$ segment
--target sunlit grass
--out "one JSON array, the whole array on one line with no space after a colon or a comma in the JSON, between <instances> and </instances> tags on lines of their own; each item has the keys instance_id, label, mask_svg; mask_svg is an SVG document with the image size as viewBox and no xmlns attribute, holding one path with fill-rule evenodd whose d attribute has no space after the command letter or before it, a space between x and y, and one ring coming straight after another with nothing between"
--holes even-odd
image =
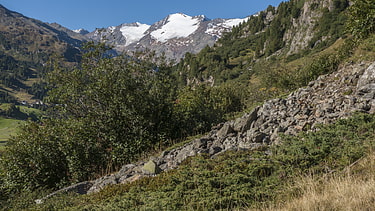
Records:
<instances>
[{"instance_id":1,"label":"sunlit grass","mask_svg":"<svg viewBox=\"0 0 375 211\"><path fill-rule=\"evenodd\" d=\"M313 175L304 176L297 180L294 185L291 185L291 189L295 189L300 190L300 196L293 197L278 204L261 210L303 210L307 211L320 210L372 210L375 206L375 153L374 151L354 165L348 166L344 171L331 175L329 174L316 177Z\"/></svg>"},{"instance_id":2,"label":"sunlit grass","mask_svg":"<svg viewBox=\"0 0 375 211\"><path fill-rule=\"evenodd\" d=\"M7 141L11 136L16 134L17 131L17 127L21 121L22 120L9 119L5 119L7 118L0 117L0 151L4 151L4 147Z\"/></svg>"}]
</instances>

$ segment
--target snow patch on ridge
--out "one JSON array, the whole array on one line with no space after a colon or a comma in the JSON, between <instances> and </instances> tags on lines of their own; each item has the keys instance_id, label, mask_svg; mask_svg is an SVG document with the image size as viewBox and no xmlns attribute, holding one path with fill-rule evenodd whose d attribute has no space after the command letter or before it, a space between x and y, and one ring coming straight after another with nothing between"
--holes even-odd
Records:
<instances>
[{"instance_id":1,"label":"snow patch on ridge","mask_svg":"<svg viewBox=\"0 0 375 211\"><path fill-rule=\"evenodd\" d=\"M238 19L230 19L226 20L222 23L216 25L212 24L210 24L205 32L206 33L210 35L215 35L219 37L224 33L223 32L227 31L243 22L248 20L248 18L243 18L245 19L236 18Z\"/></svg>"},{"instance_id":2,"label":"snow patch on ridge","mask_svg":"<svg viewBox=\"0 0 375 211\"><path fill-rule=\"evenodd\" d=\"M223 24L226 26L232 27L238 25L243 22L248 20L248 18L243 19L239 19L240 18L236 19L232 19L226 20Z\"/></svg>"},{"instance_id":3,"label":"snow patch on ridge","mask_svg":"<svg viewBox=\"0 0 375 211\"><path fill-rule=\"evenodd\" d=\"M82 28L80 29L73 30L73 32L78 33L80 33L83 29Z\"/></svg>"},{"instance_id":4,"label":"snow patch on ridge","mask_svg":"<svg viewBox=\"0 0 375 211\"><path fill-rule=\"evenodd\" d=\"M198 29L200 21L200 20L184 14L178 13L177 14L173 14L169 16L166 24L162 26L162 28L156 30L151 33L151 36L160 42L165 42L170 39L175 38L187 37Z\"/></svg>"},{"instance_id":5,"label":"snow patch on ridge","mask_svg":"<svg viewBox=\"0 0 375 211\"><path fill-rule=\"evenodd\" d=\"M127 46L138 41L143 37L146 35L144 34L150 27L150 25L144 24L137 22L135 24L131 26L127 25L121 27L120 30L122 34L126 39L126 43L125 46Z\"/></svg>"},{"instance_id":6,"label":"snow patch on ridge","mask_svg":"<svg viewBox=\"0 0 375 211\"><path fill-rule=\"evenodd\" d=\"M109 28L108 26L108 31L109 33L113 33L116 29L116 26L110 26Z\"/></svg>"}]
</instances>

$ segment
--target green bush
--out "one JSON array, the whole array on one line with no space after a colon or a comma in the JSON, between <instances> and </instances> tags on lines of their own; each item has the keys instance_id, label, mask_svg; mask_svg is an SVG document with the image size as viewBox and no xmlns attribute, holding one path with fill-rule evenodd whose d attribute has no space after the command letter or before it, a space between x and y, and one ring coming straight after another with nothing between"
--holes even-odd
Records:
<instances>
[{"instance_id":1,"label":"green bush","mask_svg":"<svg viewBox=\"0 0 375 211\"><path fill-rule=\"evenodd\" d=\"M354 0L352 5L349 9L349 21L347 22L347 26L350 33L351 33L358 39L366 38L371 34L375 33L375 5L373 1L374 0Z\"/></svg>"},{"instance_id":2,"label":"green bush","mask_svg":"<svg viewBox=\"0 0 375 211\"><path fill-rule=\"evenodd\" d=\"M236 85L223 85L219 87L209 87L205 85L200 85L193 88L191 87L186 87L179 92L174 108L174 118L178 124L175 130L177 133L183 136L192 135L208 131L215 124L217 124L223 121L226 114L233 112L240 111L243 107L242 98L237 88L236 90Z\"/></svg>"}]
</instances>

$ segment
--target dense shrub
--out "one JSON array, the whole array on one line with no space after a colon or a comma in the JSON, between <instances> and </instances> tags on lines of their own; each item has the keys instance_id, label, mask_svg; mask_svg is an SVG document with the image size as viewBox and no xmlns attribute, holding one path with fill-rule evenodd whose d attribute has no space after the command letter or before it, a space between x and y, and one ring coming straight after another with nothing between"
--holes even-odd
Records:
<instances>
[{"instance_id":1,"label":"dense shrub","mask_svg":"<svg viewBox=\"0 0 375 211\"><path fill-rule=\"evenodd\" d=\"M349 9L349 20L347 24L349 30L356 38L360 39L368 37L371 34L375 33L375 5L373 1L374 0L354 0L352 5Z\"/></svg>"},{"instance_id":2,"label":"dense shrub","mask_svg":"<svg viewBox=\"0 0 375 211\"><path fill-rule=\"evenodd\" d=\"M224 121L224 116L229 113L239 111L242 109L243 105L241 101L241 94L235 85L229 85L218 87L209 87L205 85L200 85L193 87L187 87L181 90L178 95L174 107L174 118L178 124L175 128L176 135L184 136L193 134L202 133L210 130L213 125Z\"/></svg>"}]
</instances>

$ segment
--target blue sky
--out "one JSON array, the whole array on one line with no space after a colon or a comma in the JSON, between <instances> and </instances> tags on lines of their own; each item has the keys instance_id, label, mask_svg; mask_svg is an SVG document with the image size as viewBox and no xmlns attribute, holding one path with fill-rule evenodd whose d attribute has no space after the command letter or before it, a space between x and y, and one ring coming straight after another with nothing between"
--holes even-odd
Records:
<instances>
[{"instance_id":1,"label":"blue sky","mask_svg":"<svg viewBox=\"0 0 375 211\"><path fill-rule=\"evenodd\" d=\"M92 0L88 1L84 0L0 0L0 4L11 10L21 13L26 16L50 23L56 22L68 28L73 29L84 28L91 31L97 28L119 25L123 23L130 23L138 21L142 23L151 24L162 19L170 14L180 12L191 16L202 15L212 19L217 18L243 18L262 10L266 9L268 5L277 6L282 0L163 0L134 0L130 1L126 0Z\"/></svg>"}]
</instances>

